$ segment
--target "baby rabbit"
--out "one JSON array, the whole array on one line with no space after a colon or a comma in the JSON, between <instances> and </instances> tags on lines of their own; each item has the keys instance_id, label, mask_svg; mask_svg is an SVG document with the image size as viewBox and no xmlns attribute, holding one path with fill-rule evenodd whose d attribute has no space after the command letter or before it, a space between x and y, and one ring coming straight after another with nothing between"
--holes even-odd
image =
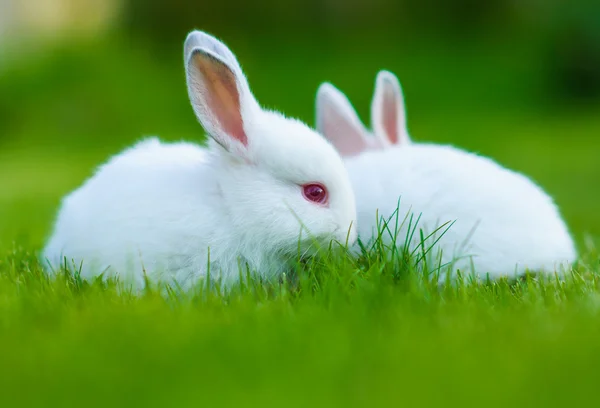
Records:
<instances>
[{"instance_id":1,"label":"baby rabbit","mask_svg":"<svg viewBox=\"0 0 600 408\"><path fill-rule=\"evenodd\" d=\"M552 199L531 180L520 174L502 167L492 160L450 146L412 142L407 129L403 96L399 82L391 72L382 71L377 74L375 91L371 107L373 133L367 132L347 98L331 84L323 83L317 92L316 105L317 130L332 142L344 158L355 192L357 203L359 237L364 244L377 235L377 213L392 231L383 231L382 238L389 243L397 221L396 243L401 246L407 244L410 250L426 251L439 238L430 255L435 267L440 266L440 278L444 278L448 272L459 270L463 273L492 278L520 274L526 270L535 271L558 272L577 258L572 238ZM418 222L415 234L411 233L408 213L412 213L412 228ZM436 232L421 246L420 228L426 237Z\"/></svg>"},{"instance_id":2,"label":"baby rabbit","mask_svg":"<svg viewBox=\"0 0 600 408\"><path fill-rule=\"evenodd\" d=\"M186 289L208 273L226 284L235 283L248 269L266 278L277 277L301 251L305 253L314 250L314 244L328 243L332 240L354 243L356 210L352 187L342 160L332 145L304 124L279 113L263 110L253 96L236 57L224 44L206 33L193 31L186 38L184 48L188 94L195 114L210 137L207 148L185 142L164 144L155 138L144 140L113 157L80 187L63 199L52 235L42 255L54 272L66 263L68 267L80 269L84 279L98 275L115 276L137 288L145 287L145 275L152 280L169 282Z\"/></svg>"}]
</instances>

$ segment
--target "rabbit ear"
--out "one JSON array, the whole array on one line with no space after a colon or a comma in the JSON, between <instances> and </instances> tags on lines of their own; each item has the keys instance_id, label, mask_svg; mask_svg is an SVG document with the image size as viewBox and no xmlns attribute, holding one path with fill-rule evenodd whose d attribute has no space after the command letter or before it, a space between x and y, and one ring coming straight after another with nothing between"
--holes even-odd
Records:
<instances>
[{"instance_id":1,"label":"rabbit ear","mask_svg":"<svg viewBox=\"0 0 600 408\"><path fill-rule=\"evenodd\" d=\"M213 53L221 58L221 60L225 62L236 71L241 74L242 70L237 59L230 49L222 42L216 38L202 31L195 30L190 32L186 38L184 45L184 53L185 63L187 63L189 56L194 48L203 48L213 52ZM245 81L245 76L241 76Z\"/></svg>"},{"instance_id":2,"label":"rabbit ear","mask_svg":"<svg viewBox=\"0 0 600 408\"><path fill-rule=\"evenodd\" d=\"M189 34L184 45L184 51L186 55L186 76L189 97L197 117L209 135L217 142L227 150L233 153L243 154L248 145L248 136L244 125L247 117L252 117L260 108L250 91L245 77L234 55L223 43L204 33L195 31Z\"/></svg>"},{"instance_id":3,"label":"rabbit ear","mask_svg":"<svg viewBox=\"0 0 600 408\"><path fill-rule=\"evenodd\" d=\"M406 124L406 116L403 96L401 87L399 82L395 75L388 71L381 71L377 74L375 90L371 106L371 113L372 127L376 136L385 145L398 145L410 143L410 139Z\"/></svg>"},{"instance_id":4,"label":"rabbit ear","mask_svg":"<svg viewBox=\"0 0 600 408\"><path fill-rule=\"evenodd\" d=\"M368 147L368 138L367 131L358 116L347 97L330 83L322 83L317 91L316 106L316 123L317 131L327 138L334 146L342 156L351 156L359 154Z\"/></svg>"}]
</instances>

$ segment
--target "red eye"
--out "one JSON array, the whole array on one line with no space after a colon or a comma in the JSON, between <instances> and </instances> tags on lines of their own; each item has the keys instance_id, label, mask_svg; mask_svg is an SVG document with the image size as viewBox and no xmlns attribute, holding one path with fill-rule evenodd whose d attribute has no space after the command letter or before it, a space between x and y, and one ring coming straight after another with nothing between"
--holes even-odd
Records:
<instances>
[{"instance_id":1,"label":"red eye","mask_svg":"<svg viewBox=\"0 0 600 408\"><path fill-rule=\"evenodd\" d=\"M316 183L312 183L310 184L306 184L302 186L303 190L303 194L306 199L312 202L324 205L327 204L328 198L328 194L326 189L323 185Z\"/></svg>"}]
</instances>

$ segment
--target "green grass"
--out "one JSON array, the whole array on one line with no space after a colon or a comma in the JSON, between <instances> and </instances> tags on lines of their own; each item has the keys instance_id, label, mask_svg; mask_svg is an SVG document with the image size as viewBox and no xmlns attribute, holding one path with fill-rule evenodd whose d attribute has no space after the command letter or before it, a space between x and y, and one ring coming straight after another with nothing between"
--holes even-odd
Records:
<instances>
[{"instance_id":1,"label":"green grass","mask_svg":"<svg viewBox=\"0 0 600 408\"><path fill-rule=\"evenodd\" d=\"M97 44L86 49L75 47L43 53L0 72L0 134L0 406L344 406L450 406L456 404L484 406L568 406L581 403L592 405L597 399L597 370L600 364L600 256L595 248L600 236L600 188L600 117L594 109L570 109L547 102L539 93L536 66L526 48L452 48L400 45L394 40L363 52L357 61L354 41L345 40L322 55L311 54L314 44L269 44L268 48L240 38L234 45L259 100L312 123L314 94L320 80L331 80L350 96L365 121L375 73L380 67L398 72L406 93L413 139L452 143L492 157L507 166L530 175L556 198L583 254L571 277L564 282L531 277L512 283L502 281L492 284L469 282L441 289L426 282L405 263L383 262L377 252L368 259L335 258L303 269L297 286L259 284L223 296L204 291L175 300L150 292L138 297L116 292L115 286L64 278L49 283L35 258L49 231L60 197L80 184L98 164L144 134L158 134L169 140L202 138L186 99L179 54L162 60L141 48Z\"/></svg>"},{"instance_id":2,"label":"green grass","mask_svg":"<svg viewBox=\"0 0 600 408\"><path fill-rule=\"evenodd\" d=\"M502 281L491 284L466 282L440 289L419 277L404 261L385 264L374 250L368 261L335 256L306 267L296 284L270 285L255 283L222 296L202 288L185 297L165 298L150 290L141 297L118 293L113 284L87 283L65 277L49 283L31 254L16 248L0 259L0 379L3 389L0 400L3 406L128 406L132 404L164 406L361 406L386 405L431 406L463 404L498 406L560 406L595 401L600 331L600 267L598 254L591 248L566 282L532 277L513 283Z\"/></svg>"}]
</instances>

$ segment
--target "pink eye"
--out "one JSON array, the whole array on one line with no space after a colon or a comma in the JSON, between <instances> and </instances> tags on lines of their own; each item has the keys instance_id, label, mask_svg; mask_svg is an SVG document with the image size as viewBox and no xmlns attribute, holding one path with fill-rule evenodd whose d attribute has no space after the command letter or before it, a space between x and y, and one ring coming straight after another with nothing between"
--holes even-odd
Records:
<instances>
[{"instance_id":1,"label":"pink eye","mask_svg":"<svg viewBox=\"0 0 600 408\"><path fill-rule=\"evenodd\" d=\"M316 183L312 183L310 184L306 184L302 186L303 190L303 194L306 199L312 202L323 205L327 204L328 198L328 194L326 189L323 185Z\"/></svg>"}]
</instances>

